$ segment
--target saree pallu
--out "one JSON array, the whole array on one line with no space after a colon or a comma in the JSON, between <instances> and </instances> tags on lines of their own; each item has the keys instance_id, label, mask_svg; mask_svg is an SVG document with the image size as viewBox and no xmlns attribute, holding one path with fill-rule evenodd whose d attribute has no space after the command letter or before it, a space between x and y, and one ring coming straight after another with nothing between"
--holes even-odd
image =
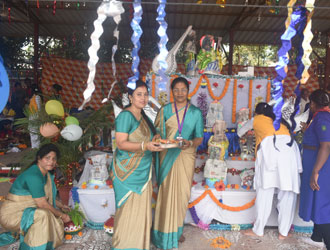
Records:
<instances>
[{"instance_id":1,"label":"saree pallu","mask_svg":"<svg viewBox=\"0 0 330 250\"><path fill-rule=\"evenodd\" d=\"M113 158L111 176L113 183L115 194L116 208L113 240L112 249L118 250L119 249L149 249L150 243L150 231L152 224L151 204L152 194L151 174L152 154L150 151L138 152L129 152L117 149ZM150 141L151 135L147 123L142 119L139 126L128 136L128 141L135 142Z\"/></svg>"},{"instance_id":2,"label":"saree pallu","mask_svg":"<svg viewBox=\"0 0 330 250\"><path fill-rule=\"evenodd\" d=\"M27 195L23 196L9 193L0 209L0 224L7 230L20 233L21 235L20 249L46 250L55 248L62 244L62 240L64 235L64 229L62 220L60 218L56 218L54 214L47 209L37 208L34 200L31 195ZM49 173L45 187L45 193L48 201L52 206L54 203L54 192L57 193L54 189L54 184Z\"/></svg>"},{"instance_id":3,"label":"saree pallu","mask_svg":"<svg viewBox=\"0 0 330 250\"><path fill-rule=\"evenodd\" d=\"M178 148L170 149L160 152L160 163L156 170L159 189L156 206L154 223L152 233L152 241L158 248L167 249L178 248L178 242L182 234L184 221L190 197L191 188L194 172L196 149L191 147L184 150ZM198 120L198 112L193 107L187 111L182 132L182 137L188 140L197 137L202 137L203 133L203 123L197 125L201 131L196 133L193 119ZM166 134L166 138L173 139L178 136L178 129L176 115L172 115L165 123L162 109L160 114L157 118L155 123L160 129L162 135ZM184 111L182 110L178 113L181 121ZM165 130L162 124L165 124Z\"/></svg>"}]
</instances>

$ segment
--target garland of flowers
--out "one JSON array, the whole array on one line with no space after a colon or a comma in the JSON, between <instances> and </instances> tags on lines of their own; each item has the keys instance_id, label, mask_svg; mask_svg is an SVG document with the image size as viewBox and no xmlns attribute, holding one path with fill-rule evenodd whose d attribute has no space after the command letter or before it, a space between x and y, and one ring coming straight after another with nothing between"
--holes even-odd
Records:
<instances>
[{"instance_id":1,"label":"garland of flowers","mask_svg":"<svg viewBox=\"0 0 330 250\"><path fill-rule=\"evenodd\" d=\"M249 99L248 101L249 115L250 120L252 116L252 100L253 84L253 80L249 80Z\"/></svg>"},{"instance_id":2,"label":"garland of flowers","mask_svg":"<svg viewBox=\"0 0 330 250\"><path fill-rule=\"evenodd\" d=\"M205 77L206 82L207 80L207 84L209 84L209 81L207 77L205 76L207 75L202 75L199 79L197 84L194 89L190 94L189 92L188 98L190 98L196 94L202 82L202 81L204 78Z\"/></svg>"},{"instance_id":3,"label":"garland of flowers","mask_svg":"<svg viewBox=\"0 0 330 250\"><path fill-rule=\"evenodd\" d=\"M236 123L236 113L237 97L237 79L234 79L233 95L232 113L232 122L233 124Z\"/></svg>"},{"instance_id":4,"label":"garland of flowers","mask_svg":"<svg viewBox=\"0 0 330 250\"><path fill-rule=\"evenodd\" d=\"M156 76L154 73L152 76L152 85L151 96L155 98L156 96L156 92L155 94L156 90L156 85L155 80Z\"/></svg>"},{"instance_id":5,"label":"garland of flowers","mask_svg":"<svg viewBox=\"0 0 330 250\"><path fill-rule=\"evenodd\" d=\"M172 89L169 90L170 94L170 102L174 102L174 99L173 94L171 90ZM179 76L177 75L171 75L171 82L170 80L171 84L173 80ZM188 98L191 98L189 96L188 94Z\"/></svg>"},{"instance_id":6,"label":"garland of flowers","mask_svg":"<svg viewBox=\"0 0 330 250\"><path fill-rule=\"evenodd\" d=\"M213 99L219 101L226 95L229 85L231 79L229 78L226 79L226 82L223 90L220 96L218 97L215 96L211 88L209 81L209 80L206 76L208 90L210 95L212 98Z\"/></svg>"},{"instance_id":7,"label":"garland of flowers","mask_svg":"<svg viewBox=\"0 0 330 250\"><path fill-rule=\"evenodd\" d=\"M267 91L266 102L268 103L270 101L271 93L271 83L269 79L267 80L269 80L267 84Z\"/></svg>"},{"instance_id":8,"label":"garland of flowers","mask_svg":"<svg viewBox=\"0 0 330 250\"><path fill-rule=\"evenodd\" d=\"M206 189L203 194L195 200L188 205L188 208L191 208L198 204L198 203L206 197L206 195L209 195L212 200L220 207L223 209L230 211L242 211L252 207L254 205L255 201L256 198L255 198L251 201L241 206L235 207L229 206L224 204L217 199L214 195L210 189Z\"/></svg>"},{"instance_id":9,"label":"garland of flowers","mask_svg":"<svg viewBox=\"0 0 330 250\"><path fill-rule=\"evenodd\" d=\"M225 230L230 231L228 230L234 231L245 230L250 228L254 225L250 224L207 224L201 221L201 220L198 216L195 207L190 207L189 210L191 214L193 220L196 225L200 228L204 230Z\"/></svg>"}]
</instances>

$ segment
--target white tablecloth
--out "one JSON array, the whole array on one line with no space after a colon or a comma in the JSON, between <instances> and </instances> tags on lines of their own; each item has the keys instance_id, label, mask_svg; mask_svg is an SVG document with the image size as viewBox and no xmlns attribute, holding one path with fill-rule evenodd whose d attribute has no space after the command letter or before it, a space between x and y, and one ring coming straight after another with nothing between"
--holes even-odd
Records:
<instances>
[{"instance_id":1,"label":"white tablecloth","mask_svg":"<svg viewBox=\"0 0 330 250\"><path fill-rule=\"evenodd\" d=\"M81 189L81 188L77 190L78 194L79 194L80 206L86 216L87 220L98 223L104 223L110 216L115 214L115 199L114 190L107 187L102 187L98 189Z\"/></svg>"}]
</instances>

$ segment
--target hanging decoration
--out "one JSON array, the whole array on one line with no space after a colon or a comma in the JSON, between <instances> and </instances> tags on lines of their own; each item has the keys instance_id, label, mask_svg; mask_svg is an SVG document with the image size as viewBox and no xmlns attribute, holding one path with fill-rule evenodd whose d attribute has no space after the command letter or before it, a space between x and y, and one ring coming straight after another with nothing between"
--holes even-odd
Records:
<instances>
[{"instance_id":1,"label":"hanging decoration","mask_svg":"<svg viewBox=\"0 0 330 250\"><path fill-rule=\"evenodd\" d=\"M9 25L11 22L11 9L12 8L8 7L8 19Z\"/></svg>"},{"instance_id":2,"label":"hanging decoration","mask_svg":"<svg viewBox=\"0 0 330 250\"><path fill-rule=\"evenodd\" d=\"M56 2L58 1L54 0L53 5L53 13L52 11L53 15L55 15L56 11Z\"/></svg>"},{"instance_id":3,"label":"hanging decoration","mask_svg":"<svg viewBox=\"0 0 330 250\"><path fill-rule=\"evenodd\" d=\"M1 56L0 54L0 114L2 111L6 106L9 96L10 89L8 77L6 70L3 64L3 60Z\"/></svg>"},{"instance_id":4,"label":"hanging decoration","mask_svg":"<svg viewBox=\"0 0 330 250\"><path fill-rule=\"evenodd\" d=\"M202 112L204 122L204 126L205 125L207 113L208 111L208 107L207 96L205 92L204 91L200 93L197 98L197 105L198 107Z\"/></svg>"},{"instance_id":5,"label":"hanging decoration","mask_svg":"<svg viewBox=\"0 0 330 250\"><path fill-rule=\"evenodd\" d=\"M85 104L91 100L91 97L95 89L94 80L96 72L96 65L99 59L97 52L100 48L100 44L99 39L103 32L103 28L102 25L105 20L107 16L116 17L119 22L121 18L120 15L125 11L123 7L121 2L114 0L109 1L111 2L105 2L101 3L97 10L98 18L94 22L94 31L91 35L91 45L89 49L88 48L88 53L90 58L88 64L89 74L87 82L87 86L83 94L84 98L83 104L79 108L79 110L82 110Z\"/></svg>"},{"instance_id":6,"label":"hanging decoration","mask_svg":"<svg viewBox=\"0 0 330 250\"><path fill-rule=\"evenodd\" d=\"M116 39L116 43L112 48L112 55L111 59L112 65L112 72L114 80L108 93L107 97L102 100L102 104L103 103L107 102L110 98L113 88L117 82L116 75L116 66L114 57L118 48L119 36L119 32L118 27L121 20L121 16L119 15L117 15L113 17L116 24L116 26L114 30L113 35Z\"/></svg>"},{"instance_id":7,"label":"hanging decoration","mask_svg":"<svg viewBox=\"0 0 330 250\"><path fill-rule=\"evenodd\" d=\"M302 10L303 9L299 8L295 10L291 16L291 21L289 25L284 33L281 37L282 43L282 47L279 49L278 54L279 62L278 60L277 65L275 68L277 72L277 76L273 81L273 91L272 96L275 101L275 104L273 109L276 116L274 123L274 127L277 131L279 129L281 120L281 111L283 104L283 96L282 98L283 88L282 81L286 78L287 74L287 65L289 62L288 52L291 48L291 40L296 34L296 28L295 30L296 25L300 23L302 19ZM292 6L288 6L288 8L290 7Z\"/></svg>"},{"instance_id":8,"label":"hanging decoration","mask_svg":"<svg viewBox=\"0 0 330 250\"><path fill-rule=\"evenodd\" d=\"M249 115L249 119L253 118L252 117L252 104L253 88L253 80L249 80L249 97L248 101Z\"/></svg>"},{"instance_id":9,"label":"hanging decoration","mask_svg":"<svg viewBox=\"0 0 330 250\"><path fill-rule=\"evenodd\" d=\"M196 205L208 195L220 208L230 211L235 212L245 210L254 206L255 200L257 198L255 198L251 201L241 206L239 206L235 207L226 205L219 201L214 195L212 191L213 190L208 189L204 191L204 193L195 200L188 205L188 208L191 208L195 206Z\"/></svg>"},{"instance_id":10,"label":"hanging decoration","mask_svg":"<svg viewBox=\"0 0 330 250\"><path fill-rule=\"evenodd\" d=\"M237 79L234 80L233 96L232 111L232 123L236 123L236 114L237 98Z\"/></svg>"},{"instance_id":11,"label":"hanging decoration","mask_svg":"<svg viewBox=\"0 0 330 250\"><path fill-rule=\"evenodd\" d=\"M158 44L159 52L159 56L158 54L157 59L159 66L158 73L160 76L160 80L158 84L160 91L162 91L166 90L167 77L165 73L167 69L168 65L166 61L166 59L168 55L168 51L166 47L167 41L168 41L168 37L166 33L167 27L168 26L166 20L165 22L165 17L166 13L165 10L166 4L166 0L158 0L159 4L159 5L157 9L158 17L155 19L157 20L159 24L159 28L157 32L160 38L160 40Z\"/></svg>"},{"instance_id":12,"label":"hanging decoration","mask_svg":"<svg viewBox=\"0 0 330 250\"><path fill-rule=\"evenodd\" d=\"M312 52L312 48L310 44L313 38L313 34L311 31L311 27L312 23L311 19L313 15L314 11L314 4L315 0L306 0L306 2L305 6L309 12L307 19L307 24L305 29L303 33L304 35L304 39L302 45L302 47L304 51L304 53L302 57L302 61L304 65L304 70L302 74L301 83L305 85L310 76L308 72L308 70L311 64L309 57Z\"/></svg>"},{"instance_id":13,"label":"hanging decoration","mask_svg":"<svg viewBox=\"0 0 330 250\"><path fill-rule=\"evenodd\" d=\"M139 78L139 73L138 68L140 60L138 53L140 48L140 38L143 32L140 25L139 25L141 21L143 10L142 12L141 0L134 0L133 6L134 10L134 14L133 18L131 22L131 26L133 30L133 34L132 35L131 40L134 46L132 52L132 57L133 59L131 68L133 72L134 76L130 77L128 80L127 88L135 89L136 85L136 82Z\"/></svg>"}]
</instances>

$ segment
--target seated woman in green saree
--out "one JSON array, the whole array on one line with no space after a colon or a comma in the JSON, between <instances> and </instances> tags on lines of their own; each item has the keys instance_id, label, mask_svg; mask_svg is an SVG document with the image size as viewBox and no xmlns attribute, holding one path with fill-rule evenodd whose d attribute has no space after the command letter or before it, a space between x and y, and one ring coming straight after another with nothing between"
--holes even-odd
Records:
<instances>
[{"instance_id":1,"label":"seated woman in green saree","mask_svg":"<svg viewBox=\"0 0 330 250\"><path fill-rule=\"evenodd\" d=\"M152 176L152 151L162 151L158 143L152 141L156 131L151 121L145 114L143 110L148 101L148 90L146 84L138 79L135 90L128 89L130 105L119 114L115 121L116 139L117 148L114 155L110 173L113 183L115 194L116 210L114 224L114 234L112 238L112 249L132 249L149 249L150 245L150 232L152 224L152 213L151 209L152 191L151 174Z\"/></svg>"},{"instance_id":2,"label":"seated woman in green saree","mask_svg":"<svg viewBox=\"0 0 330 250\"><path fill-rule=\"evenodd\" d=\"M156 206L154 223L152 234L152 241L157 248L166 249L178 248L178 241L184 241L183 233L183 225L190 197L191 187L194 173L196 148L202 143L204 128L203 117L200 109L189 103L188 98L189 86L188 82L185 78L179 77L174 79L171 85L171 89L174 97L174 103L170 103L164 106L158 113L155 123L156 128L159 129L162 139L178 139L183 141L183 146L180 148L174 148L166 150L160 153L159 167L156 163L156 176L159 189Z\"/></svg>"},{"instance_id":3,"label":"seated woman in green saree","mask_svg":"<svg viewBox=\"0 0 330 250\"><path fill-rule=\"evenodd\" d=\"M70 209L56 200L56 189L53 176L48 172L55 168L59 152L58 148L53 144L45 144L38 150L35 163L25 171L17 177L11 188L0 209L0 223L3 228L11 232L0 234L0 246L12 243L16 240L11 236L16 233L20 233L20 249L31 249L36 250L53 249L61 245L64 235L64 223L69 222L71 218L59 209Z\"/></svg>"}]
</instances>

